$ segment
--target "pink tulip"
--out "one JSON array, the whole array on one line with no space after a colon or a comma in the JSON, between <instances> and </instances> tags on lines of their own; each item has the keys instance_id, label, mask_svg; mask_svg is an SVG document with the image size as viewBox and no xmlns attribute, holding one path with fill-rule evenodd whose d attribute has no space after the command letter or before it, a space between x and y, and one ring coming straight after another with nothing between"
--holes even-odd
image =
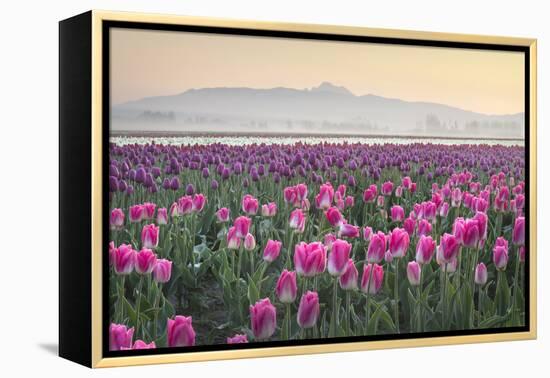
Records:
<instances>
[{"instance_id":1,"label":"pink tulip","mask_svg":"<svg viewBox=\"0 0 550 378\"><path fill-rule=\"evenodd\" d=\"M293 205L297 203L298 201L297 192L295 187L287 187L283 190L283 194L284 200L285 202Z\"/></svg>"},{"instance_id":2,"label":"pink tulip","mask_svg":"<svg viewBox=\"0 0 550 378\"><path fill-rule=\"evenodd\" d=\"M111 211L110 221L110 225L111 229L116 230L117 230L121 229L124 225L124 220L125 216L123 211L119 208L116 208Z\"/></svg>"},{"instance_id":3,"label":"pink tulip","mask_svg":"<svg viewBox=\"0 0 550 378\"><path fill-rule=\"evenodd\" d=\"M448 216L449 210L449 203L445 202L443 202L439 210L439 214L442 218L446 218Z\"/></svg>"},{"instance_id":4,"label":"pink tulip","mask_svg":"<svg viewBox=\"0 0 550 378\"><path fill-rule=\"evenodd\" d=\"M384 255L384 261L389 264L392 263L394 257L393 256L389 250L387 250Z\"/></svg>"},{"instance_id":5,"label":"pink tulip","mask_svg":"<svg viewBox=\"0 0 550 378\"><path fill-rule=\"evenodd\" d=\"M180 347L195 346L195 332L192 326L192 316L187 317L178 315L173 319L167 319L167 343L169 347Z\"/></svg>"},{"instance_id":6,"label":"pink tulip","mask_svg":"<svg viewBox=\"0 0 550 378\"><path fill-rule=\"evenodd\" d=\"M462 244L465 230L465 222L464 218L460 217L456 217L454 221L452 230L452 234L456 237L457 241Z\"/></svg>"},{"instance_id":7,"label":"pink tulip","mask_svg":"<svg viewBox=\"0 0 550 378\"><path fill-rule=\"evenodd\" d=\"M116 248L113 241L110 241L108 247L109 265L112 266L114 265L115 259Z\"/></svg>"},{"instance_id":8,"label":"pink tulip","mask_svg":"<svg viewBox=\"0 0 550 378\"><path fill-rule=\"evenodd\" d=\"M136 252L131 245L122 244L115 250L114 255L114 265L116 274L126 275L131 273L134 269L136 257Z\"/></svg>"},{"instance_id":9,"label":"pink tulip","mask_svg":"<svg viewBox=\"0 0 550 378\"><path fill-rule=\"evenodd\" d=\"M248 343L248 339L246 334L237 334L232 337L228 337L226 341L228 345L229 344L235 344Z\"/></svg>"},{"instance_id":10,"label":"pink tulip","mask_svg":"<svg viewBox=\"0 0 550 378\"><path fill-rule=\"evenodd\" d=\"M525 218L521 216L522 217L517 217L515 221L512 236L512 242L516 245L524 246L525 242Z\"/></svg>"},{"instance_id":11,"label":"pink tulip","mask_svg":"<svg viewBox=\"0 0 550 378\"><path fill-rule=\"evenodd\" d=\"M244 238L249 232L251 224L251 219L245 216L239 216L239 217L235 219L234 224L235 231L238 238Z\"/></svg>"},{"instance_id":12,"label":"pink tulip","mask_svg":"<svg viewBox=\"0 0 550 378\"><path fill-rule=\"evenodd\" d=\"M421 273L421 266L416 261L412 261L408 263L407 268L407 277L411 286L416 286L420 285Z\"/></svg>"},{"instance_id":13,"label":"pink tulip","mask_svg":"<svg viewBox=\"0 0 550 378\"><path fill-rule=\"evenodd\" d=\"M303 233L305 229L305 220L306 222L305 216L302 210L300 209L295 209L295 210L291 212L289 220L289 227L299 233Z\"/></svg>"},{"instance_id":14,"label":"pink tulip","mask_svg":"<svg viewBox=\"0 0 550 378\"><path fill-rule=\"evenodd\" d=\"M334 227L339 227L343 222L343 217L339 210L335 207L330 207L325 213L326 218L333 228Z\"/></svg>"},{"instance_id":15,"label":"pink tulip","mask_svg":"<svg viewBox=\"0 0 550 378\"><path fill-rule=\"evenodd\" d=\"M165 283L170 281L172 268L172 262L168 260L164 259L157 259L152 271L152 275L154 280L159 283Z\"/></svg>"},{"instance_id":16,"label":"pink tulip","mask_svg":"<svg viewBox=\"0 0 550 378\"><path fill-rule=\"evenodd\" d=\"M381 191L382 195L386 196L390 196L392 194L393 190L393 184L391 181L387 181L382 184Z\"/></svg>"},{"instance_id":17,"label":"pink tulip","mask_svg":"<svg viewBox=\"0 0 550 378\"><path fill-rule=\"evenodd\" d=\"M406 189L410 189L411 185L412 185L412 181L410 177L408 176L402 178L402 186Z\"/></svg>"},{"instance_id":18,"label":"pink tulip","mask_svg":"<svg viewBox=\"0 0 550 378\"><path fill-rule=\"evenodd\" d=\"M272 336L276 329L277 322L276 317L276 310L267 297L256 302L256 304L250 306L250 310L251 326L255 339L264 340Z\"/></svg>"},{"instance_id":19,"label":"pink tulip","mask_svg":"<svg viewBox=\"0 0 550 378\"><path fill-rule=\"evenodd\" d=\"M398 228L394 228L390 234L389 245L389 249L392 254L394 258L400 258L405 256L407 252L410 242L410 238L408 234L404 229Z\"/></svg>"},{"instance_id":20,"label":"pink tulip","mask_svg":"<svg viewBox=\"0 0 550 378\"><path fill-rule=\"evenodd\" d=\"M139 251L136 255L135 269L137 273L142 274L147 274L151 273L156 263L157 259L156 254L152 250L143 248L140 252Z\"/></svg>"},{"instance_id":21,"label":"pink tulip","mask_svg":"<svg viewBox=\"0 0 550 378\"><path fill-rule=\"evenodd\" d=\"M297 197L297 200L301 202L302 201L306 199L308 194L308 188L306 184L302 183L301 183L297 185L296 184L295 189Z\"/></svg>"},{"instance_id":22,"label":"pink tulip","mask_svg":"<svg viewBox=\"0 0 550 378\"><path fill-rule=\"evenodd\" d=\"M383 283L384 271L382 266L374 263L374 269L372 264L365 264L364 266L362 279L361 282L361 290L365 293L369 293L373 295L377 294L381 290ZM372 284L370 283L371 273L371 269L373 269L372 276Z\"/></svg>"},{"instance_id":23,"label":"pink tulip","mask_svg":"<svg viewBox=\"0 0 550 378\"><path fill-rule=\"evenodd\" d=\"M331 251L334 241L338 239L336 237L334 234L330 233L329 233L325 235L324 240L324 244L327 250L327 251Z\"/></svg>"},{"instance_id":24,"label":"pink tulip","mask_svg":"<svg viewBox=\"0 0 550 378\"><path fill-rule=\"evenodd\" d=\"M173 218L181 216L180 212L179 211L178 203L176 202L174 202L171 206L169 210L169 213L172 218Z\"/></svg>"},{"instance_id":25,"label":"pink tulip","mask_svg":"<svg viewBox=\"0 0 550 378\"><path fill-rule=\"evenodd\" d=\"M250 251L254 250L256 246L256 244L255 237L250 233L249 233L245 236L243 246L245 250Z\"/></svg>"},{"instance_id":26,"label":"pink tulip","mask_svg":"<svg viewBox=\"0 0 550 378\"><path fill-rule=\"evenodd\" d=\"M167 209L165 208L159 208L157 212L157 224L160 225L164 225L168 224L168 218Z\"/></svg>"},{"instance_id":27,"label":"pink tulip","mask_svg":"<svg viewBox=\"0 0 550 378\"><path fill-rule=\"evenodd\" d=\"M397 186L395 190L395 195L396 197L401 198L403 194L403 187L401 186Z\"/></svg>"},{"instance_id":28,"label":"pink tulip","mask_svg":"<svg viewBox=\"0 0 550 378\"><path fill-rule=\"evenodd\" d=\"M236 250L240 248L241 240L237 235L237 231L236 227L230 227L229 229L226 237L227 241L227 248L229 249Z\"/></svg>"},{"instance_id":29,"label":"pink tulip","mask_svg":"<svg viewBox=\"0 0 550 378\"><path fill-rule=\"evenodd\" d=\"M365 226L363 229L363 233L362 233L364 241L370 241L373 233L372 227Z\"/></svg>"},{"instance_id":30,"label":"pink tulip","mask_svg":"<svg viewBox=\"0 0 550 378\"><path fill-rule=\"evenodd\" d=\"M351 251L352 245L346 241L338 239L333 243L331 252L328 257L328 271L330 275L335 276L341 276L344 272L346 268L349 257Z\"/></svg>"},{"instance_id":31,"label":"pink tulip","mask_svg":"<svg viewBox=\"0 0 550 378\"><path fill-rule=\"evenodd\" d=\"M482 286L487 282L488 276L487 269L484 263L482 262L476 266L474 280L476 284Z\"/></svg>"},{"instance_id":32,"label":"pink tulip","mask_svg":"<svg viewBox=\"0 0 550 378\"><path fill-rule=\"evenodd\" d=\"M339 228L339 233L338 233L340 237L356 238L359 237L359 228L360 227L345 223L342 223Z\"/></svg>"},{"instance_id":33,"label":"pink tulip","mask_svg":"<svg viewBox=\"0 0 550 378\"><path fill-rule=\"evenodd\" d=\"M195 194L192 199L192 208L193 212L200 212L203 210L206 203L206 197L202 194Z\"/></svg>"},{"instance_id":34,"label":"pink tulip","mask_svg":"<svg viewBox=\"0 0 550 378\"><path fill-rule=\"evenodd\" d=\"M356 290L358 287L357 280L358 282L358 271L352 259L348 259L344 272L339 278L339 282L340 286L343 290Z\"/></svg>"},{"instance_id":35,"label":"pink tulip","mask_svg":"<svg viewBox=\"0 0 550 378\"><path fill-rule=\"evenodd\" d=\"M156 206L156 204L147 202L145 203L143 203L144 218L147 219L153 219L154 217Z\"/></svg>"},{"instance_id":36,"label":"pink tulip","mask_svg":"<svg viewBox=\"0 0 550 378\"><path fill-rule=\"evenodd\" d=\"M342 184L340 185L339 185L336 192L338 193L341 198L344 198L346 195L346 189L347 191L346 185ZM336 193L335 194L336 196Z\"/></svg>"},{"instance_id":37,"label":"pink tulip","mask_svg":"<svg viewBox=\"0 0 550 378\"><path fill-rule=\"evenodd\" d=\"M416 220L410 217L409 217L404 220L403 228L406 230L410 237L412 237L414 234L416 226Z\"/></svg>"},{"instance_id":38,"label":"pink tulip","mask_svg":"<svg viewBox=\"0 0 550 378\"><path fill-rule=\"evenodd\" d=\"M380 263L384 257L384 253L386 252L386 236L383 232L379 231L372 235L368 248L367 253L367 262L372 263Z\"/></svg>"},{"instance_id":39,"label":"pink tulip","mask_svg":"<svg viewBox=\"0 0 550 378\"><path fill-rule=\"evenodd\" d=\"M480 238L480 241L483 241L487 239L487 232L488 218L486 213L478 211L474 216L473 219L477 221L478 222L478 226Z\"/></svg>"},{"instance_id":40,"label":"pink tulip","mask_svg":"<svg viewBox=\"0 0 550 378\"><path fill-rule=\"evenodd\" d=\"M363 194L363 198L364 202L369 203L373 203L375 200L377 196L377 186L373 184L369 188L365 190Z\"/></svg>"},{"instance_id":41,"label":"pink tulip","mask_svg":"<svg viewBox=\"0 0 550 378\"><path fill-rule=\"evenodd\" d=\"M422 204L422 218L426 219L432 222L436 219L437 209L437 204L431 201L427 201Z\"/></svg>"},{"instance_id":42,"label":"pink tulip","mask_svg":"<svg viewBox=\"0 0 550 378\"><path fill-rule=\"evenodd\" d=\"M392 221L396 222L400 222L404 220L405 216L404 211L402 207L397 205L393 205L391 209L391 217Z\"/></svg>"},{"instance_id":43,"label":"pink tulip","mask_svg":"<svg viewBox=\"0 0 550 378\"><path fill-rule=\"evenodd\" d=\"M430 236L421 235L417 243L416 254L416 261L420 264L424 265L429 264L434 254L436 243Z\"/></svg>"},{"instance_id":44,"label":"pink tulip","mask_svg":"<svg viewBox=\"0 0 550 378\"><path fill-rule=\"evenodd\" d=\"M193 211L193 198L190 196L184 196L180 198L179 198L177 202L177 207L179 216L180 215L184 215L191 214Z\"/></svg>"},{"instance_id":45,"label":"pink tulip","mask_svg":"<svg viewBox=\"0 0 550 378\"><path fill-rule=\"evenodd\" d=\"M242 202L242 211L248 215L254 215L257 213L259 205L258 200L251 195L249 194L248 194L243 197Z\"/></svg>"},{"instance_id":46,"label":"pink tulip","mask_svg":"<svg viewBox=\"0 0 550 378\"><path fill-rule=\"evenodd\" d=\"M278 257L279 256L282 245L281 241L275 240L270 240L272 239L268 240L265 249L264 247L263 257L264 261L271 263L271 262L275 261Z\"/></svg>"},{"instance_id":47,"label":"pink tulip","mask_svg":"<svg viewBox=\"0 0 550 378\"><path fill-rule=\"evenodd\" d=\"M217 219L219 223L224 223L229 221L230 215L230 211L229 209L224 207L225 208L220 208L216 213Z\"/></svg>"},{"instance_id":48,"label":"pink tulip","mask_svg":"<svg viewBox=\"0 0 550 378\"><path fill-rule=\"evenodd\" d=\"M417 228L418 235L430 235L432 231L432 226L430 222L425 219L421 219L418 223Z\"/></svg>"},{"instance_id":49,"label":"pink tulip","mask_svg":"<svg viewBox=\"0 0 550 378\"><path fill-rule=\"evenodd\" d=\"M313 242L308 244L303 241L295 246L294 258L294 264L298 274L305 277L312 277L325 271L326 264L326 248L321 242Z\"/></svg>"},{"instance_id":50,"label":"pink tulip","mask_svg":"<svg viewBox=\"0 0 550 378\"><path fill-rule=\"evenodd\" d=\"M134 327L128 329L126 325L111 323L109 330L109 351L117 351L126 348L130 349L132 346L132 342L134 331Z\"/></svg>"},{"instance_id":51,"label":"pink tulip","mask_svg":"<svg viewBox=\"0 0 550 378\"><path fill-rule=\"evenodd\" d=\"M289 272L288 270L284 269L278 279L275 290L276 294L278 298L281 303L293 303L295 300L297 295L297 291L296 272L293 271Z\"/></svg>"},{"instance_id":52,"label":"pink tulip","mask_svg":"<svg viewBox=\"0 0 550 378\"><path fill-rule=\"evenodd\" d=\"M506 268L508 261L508 249L502 246L495 246L493 250L493 263L494 263L497 270L504 271Z\"/></svg>"},{"instance_id":53,"label":"pink tulip","mask_svg":"<svg viewBox=\"0 0 550 378\"><path fill-rule=\"evenodd\" d=\"M156 347L156 345L154 341L148 344L141 340L136 340L131 348L122 347L121 350L134 350L151 349L155 349Z\"/></svg>"},{"instance_id":54,"label":"pink tulip","mask_svg":"<svg viewBox=\"0 0 550 378\"><path fill-rule=\"evenodd\" d=\"M477 220L473 219L467 219L464 223L464 233L462 239L462 243L464 247L471 248L477 248L480 240L480 233L479 224Z\"/></svg>"},{"instance_id":55,"label":"pink tulip","mask_svg":"<svg viewBox=\"0 0 550 378\"><path fill-rule=\"evenodd\" d=\"M159 227L153 224L143 226L141 234L141 239L143 248L152 249L158 247L159 237Z\"/></svg>"},{"instance_id":56,"label":"pink tulip","mask_svg":"<svg viewBox=\"0 0 550 378\"><path fill-rule=\"evenodd\" d=\"M414 181L411 185L410 190L411 193L415 193L417 188L417 185Z\"/></svg>"},{"instance_id":57,"label":"pink tulip","mask_svg":"<svg viewBox=\"0 0 550 378\"><path fill-rule=\"evenodd\" d=\"M304 329L310 328L314 327L318 319L320 312L319 298L317 292L308 291L302 295L299 306L297 317L297 321L299 326Z\"/></svg>"},{"instance_id":58,"label":"pink tulip","mask_svg":"<svg viewBox=\"0 0 550 378\"><path fill-rule=\"evenodd\" d=\"M354 206L355 202L355 198L352 196L346 196L345 199L345 206L346 208L350 208Z\"/></svg>"},{"instance_id":59,"label":"pink tulip","mask_svg":"<svg viewBox=\"0 0 550 378\"><path fill-rule=\"evenodd\" d=\"M134 205L129 208L129 216L130 222L135 223L139 222L144 219L144 209L142 205Z\"/></svg>"},{"instance_id":60,"label":"pink tulip","mask_svg":"<svg viewBox=\"0 0 550 378\"><path fill-rule=\"evenodd\" d=\"M315 203L317 208L320 209L326 210L330 208L334 197L334 190L331 184L329 183L321 185L319 193L315 198Z\"/></svg>"},{"instance_id":61,"label":"pink tulip","mask_svg":"<svg viewBox=\"0 0 550 378\"><path fill-rule=\"evenodd\" d=\"M460 244L456 237L452 235L445 233L441 238L439 248L441 254L441 258L443 263L448 263L457 257L460 248Z\"/></svg>"},{"instance_id":62,"label":"pink tulip","mask_svg":"<svg viewBox=\"0 0 550 378\"><path fill-rule=\"evenodd\" d=\"M262 216L267 217L274 217L277 213L277 207L276 203L272 202L267 204L262 205Z\"/></svg>"}]
</instances>

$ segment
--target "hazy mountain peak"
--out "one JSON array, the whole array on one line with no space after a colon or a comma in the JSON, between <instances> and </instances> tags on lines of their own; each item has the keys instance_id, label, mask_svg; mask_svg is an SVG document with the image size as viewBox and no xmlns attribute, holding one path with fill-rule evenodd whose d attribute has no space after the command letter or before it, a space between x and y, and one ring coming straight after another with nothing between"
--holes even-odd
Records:
<instances>
[{"instance_id":1,"label":"hazy mountain peak","mask_svg":"<svg viewBox=\"0 0 550 378\"><path fill-rule=\"evenodd\" d=\"M342 86L337 86L329 82L325 81L326 82L322 82L319 86L311 88L312 93L313 92L324 92L335 93L345 95L352 95L353 97L353 93L351 92L346 88Z\"/></svg>"}]
</instances>

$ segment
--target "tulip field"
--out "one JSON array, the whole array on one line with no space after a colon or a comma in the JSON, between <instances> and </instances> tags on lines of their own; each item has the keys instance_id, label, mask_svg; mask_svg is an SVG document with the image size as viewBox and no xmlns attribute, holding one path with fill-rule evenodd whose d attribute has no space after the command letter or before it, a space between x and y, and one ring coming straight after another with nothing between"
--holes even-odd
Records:
<instances>
[{"instance_id":1,"label":"tulip field","mask_svg":"<svg viewBox=\"0 0 550 378\"><path fill-rule=\"evenodd\" d=\"M241 137L241 143L226 143L213 137L205 144L197 137L194 143L166 143L166 139L137 141L113 137L110 144L109 193L109 239L105 244L105 257L109 262L109 346L111 351L138 349L383 335L498 328L524 326L526 321L525 221L526 199L524 146L495 144L367 143L326 139L311 142L302 138L280 144L276 138L261 142Z\"/></svg>"}]
</instances>

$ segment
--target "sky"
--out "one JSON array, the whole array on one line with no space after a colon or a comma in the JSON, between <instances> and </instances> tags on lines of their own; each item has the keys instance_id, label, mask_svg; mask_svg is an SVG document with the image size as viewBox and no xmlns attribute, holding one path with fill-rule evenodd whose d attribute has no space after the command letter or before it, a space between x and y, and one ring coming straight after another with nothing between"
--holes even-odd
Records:
<instances>
[{"instance_id":1,"label":"sky","mask_svg":"<svg viewBox=\"0 0 550 378\"><path fill-rule=\"evenodd\" d=\"M435 102L487 114L512 114L524 111L524 59L522 53L481 50L358 43L194 33L169 31L157 31L114 28L111 32L111 103L115 105L146 97L178 94L192 88L223 87L239 87L262 88L285 87L301 89L314 87L325 81L345 87L356 95L371 94L410 101Z\"/></svg>"}]
</instances>

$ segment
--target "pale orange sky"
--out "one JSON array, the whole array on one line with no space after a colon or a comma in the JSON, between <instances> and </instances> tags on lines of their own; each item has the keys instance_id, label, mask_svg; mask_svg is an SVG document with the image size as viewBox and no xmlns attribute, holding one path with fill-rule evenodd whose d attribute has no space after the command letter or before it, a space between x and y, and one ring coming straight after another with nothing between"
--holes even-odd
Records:
<instances>
[{"instance_id":1,"label":"pale orange sky","mask_svg":"<svg viewBox=\"0 0 550 378\"><path fill-rule=\"evenodd\" d=\"M498 52L486 50L475 50L326 41L206 34L182 32L123 29L111 29L111 97L113 105L145 97L177 94L191 88L228 87L270 88L279 86L302 89L317 86L324 81L345 87L357 95L372 94L412 101L436 102L488 114L510 114L524 111L524 54L517 52Z\"/></svg>"}]
</instances>

